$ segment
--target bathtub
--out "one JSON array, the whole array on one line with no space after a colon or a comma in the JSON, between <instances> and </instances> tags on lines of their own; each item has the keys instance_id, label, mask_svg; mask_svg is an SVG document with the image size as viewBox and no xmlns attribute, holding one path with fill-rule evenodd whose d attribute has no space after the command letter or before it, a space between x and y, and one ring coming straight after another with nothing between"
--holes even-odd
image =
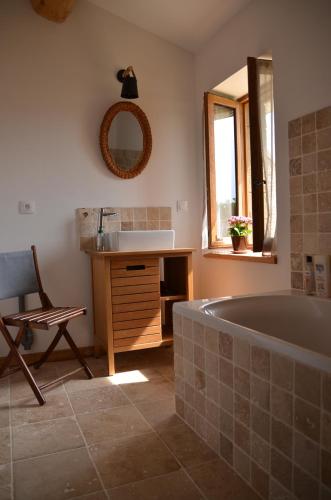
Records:
<instances>
[{"instance_id":1,"label":"bathtub","mask_svg":"<svg viewBox=\"0 0 331 500\"><path fill-rule=\"evenodd\" d=\"M309 491L307 498L327 498L331 493L331 300L307 296L291 290L274 293L176 303L173 310L176 411L181 418L264 499L287 498L301 498L303 483Z\"/></svg>"},{"instance_id":2,"label":"bathtub","mask_svg":"<svg viewBox=\"0 0 331 500\"><path fill-rule=\"evenodd\" d=\"M242 338L254 338L257 343L280 353L292 356L296 360L304 362L318 369L326 370L331 373L331 300L312 296L308 296L296 291L283 291L271 294L254 295L197 301L189 303L180 303L174 306L174 311L185 311L187 315L193 318L202 320L201 315L206 317L205 324L228 333L233 333Z\"/></svg>"}]
</instances>

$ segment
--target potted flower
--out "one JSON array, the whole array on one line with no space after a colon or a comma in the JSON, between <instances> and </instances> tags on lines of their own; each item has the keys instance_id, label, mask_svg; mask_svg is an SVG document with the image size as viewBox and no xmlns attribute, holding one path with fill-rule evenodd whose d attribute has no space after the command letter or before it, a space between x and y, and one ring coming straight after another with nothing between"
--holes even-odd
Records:
<instances>
[{"instance_id":1,"label":"potted flower","mask_svg":"<svg viewBox=\"0 0 331 500\"><path fill-rule=\"evenodd\" d=\"M231 236L233 248L234 253L244 253L248 251L247 242L247 237L251 232L249 226L252 222L251 218L243 216L231 216L228 220L229 227L228 231L230 236Z\"/></svg>"}]
</instances>

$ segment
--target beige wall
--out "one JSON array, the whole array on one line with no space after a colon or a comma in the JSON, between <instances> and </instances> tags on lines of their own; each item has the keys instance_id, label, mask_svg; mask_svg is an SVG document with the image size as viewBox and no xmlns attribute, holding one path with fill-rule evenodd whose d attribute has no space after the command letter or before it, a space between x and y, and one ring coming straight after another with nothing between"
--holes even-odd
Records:
<instances>
[{"instance_id":1,"label":"beige wall","mask_svg":"<svg viewBox=\"0 0 331 500\"><path fill-rule=\"evenodd\" d=\"M253 0L246 8L229 22L198 54L196 59L198 123L199 130L198 135L202 135L202 114L203 92L212 88L246 65L246 56L259 56L271 50L274 63L274 79L278 216L278 247L279 265L270 265L200 258L201 296L206 297L265 291L290 287L290 238L289 213L288 136L288 121L330 104L331 68L329 64L331 4L329 0L279 0L275 1ZM201 147L198 153L198 174L201 187L204 168ZM200 201L202 211L202 187Z\"/></svg>"},{"instance_id":2,"label":"beige wall","mask_svg":"<svg viewBox=\"0 0 331 500\"><path fill-rule=\"evenodd\" d=\"M34 242L38 247L42 274L51 298L58 304L86 304L89 309L88 321L79 319L72 323L75 340L81 345L88 345L92 343L90 277L88 257L79 251L79 235L75 220L75 209L79 207L124 206L171 206L173 210L173 225L176 230L176 242L178 246L195 245L198 240L192 231L193 221L197 220L195 209L195 179L191 172L195 170L195 128L194 89L192 85L194 56L115 17L84 0L77 1L73 12L63 24L52 23L38 16L32 9L29 0L7 0L0 3L0 69L1 116L0 127L0 251L24 249ZM153 134L153 149L150 161L143 173L135 179L125 180L114 177L104 164L98 146L98 131L104 114L109 107L120 99L120 85L116 78L117 70L132 64L137 74L140 97L136 102L148 116ZM18 200L36 200L37 215L18 215ZM190 212L177 214L175 207L177 199L189 201ZM43 333L36 336L34 350L42 350L49 337ZM8 307L1 305L1 312L8 311Z\"/></svg>"}]
</instances>

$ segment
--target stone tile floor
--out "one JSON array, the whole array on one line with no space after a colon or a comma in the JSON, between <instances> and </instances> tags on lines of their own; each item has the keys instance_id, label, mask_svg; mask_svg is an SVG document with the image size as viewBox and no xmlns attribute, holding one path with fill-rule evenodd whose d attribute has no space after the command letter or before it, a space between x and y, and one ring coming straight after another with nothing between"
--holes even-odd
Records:
<instances>
[{"instance_id":1,"label":"stone tile floor","mask_svg":"<svg viewBox=\"0 0 331 500\"><path fill-rule=\"evenodd\" d=\"M88 362L95 376L94 380L87 380L82 371L46 392L47 404L40 408L22 375L18 373L0 381L0 500L56 500L69 499L104 500L194 500L198 499L237 500L258 500L257 496L248 487L175 413L173 361L171 347L117 354L117 374L113 377L106 377L106 358L89 358ZM39 371L35 371L38 381L44 383L78 366L74 360L45 364Z\"/></svg>"}]
</instances>

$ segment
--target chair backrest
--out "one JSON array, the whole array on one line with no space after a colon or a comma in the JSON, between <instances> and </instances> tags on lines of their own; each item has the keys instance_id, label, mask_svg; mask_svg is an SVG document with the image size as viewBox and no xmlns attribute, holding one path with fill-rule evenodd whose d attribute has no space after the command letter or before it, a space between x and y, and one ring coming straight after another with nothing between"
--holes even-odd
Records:
<instances>
[{"instance_id":1,"label":"chair backrest","mask_svg":"<svg viewBox=\"0 0 331 500\"><path fill-rule=\"evenodd\" d=\"M39 286L38 279L36 272L35 264L32 250L20 251L4 253L0 253L0 300L21 296L32 293L37 293L41 291Z\"/></svg>"}]
</instances>

